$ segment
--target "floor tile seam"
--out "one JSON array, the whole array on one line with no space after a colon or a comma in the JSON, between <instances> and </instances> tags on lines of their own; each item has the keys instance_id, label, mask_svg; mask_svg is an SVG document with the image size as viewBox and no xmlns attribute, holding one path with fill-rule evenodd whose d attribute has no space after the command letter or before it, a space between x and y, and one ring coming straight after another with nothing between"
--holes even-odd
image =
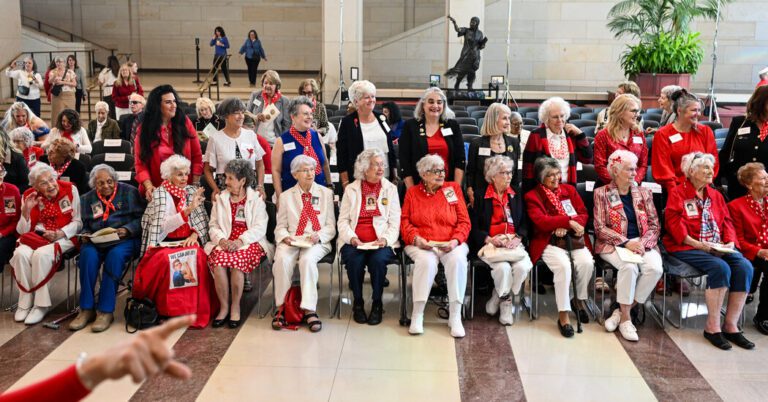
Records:
<instances>
[{"instance_id":1,"label":"floor tile seam","mask_svg":"<svg viewBox=\"0 0 768 402\"><path fill-rule=\"evenodd\" d=\"M412 369L373 368L347 367L312 366L277 365L245 364L233 364L219 363L219 367L259 368L299 369L316 369L323 370L346 371L369 371L392 372L403 372L426 373L458 373L458 370L434 370Z\"/></svg>"}]
</instances>

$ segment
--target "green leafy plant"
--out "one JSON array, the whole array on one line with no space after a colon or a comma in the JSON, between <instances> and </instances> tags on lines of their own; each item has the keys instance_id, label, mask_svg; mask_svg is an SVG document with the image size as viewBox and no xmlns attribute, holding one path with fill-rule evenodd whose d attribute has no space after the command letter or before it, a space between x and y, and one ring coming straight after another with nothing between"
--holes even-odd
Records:
<instances>
[{"instance_id":1,"label":"green leafy plant","mask_svg":"<svg viewBox=\"0 0 768 402\"><path fill-rule=\"evenodd\" d=\"M695 73L703 60L704 55L699 38L699 33L688 33L675 36L662 32L649 40L628 46L628 50L622 54L620 61L627 77L633 77L640 73L675 74Z\"/></svg>"}]
</instances>

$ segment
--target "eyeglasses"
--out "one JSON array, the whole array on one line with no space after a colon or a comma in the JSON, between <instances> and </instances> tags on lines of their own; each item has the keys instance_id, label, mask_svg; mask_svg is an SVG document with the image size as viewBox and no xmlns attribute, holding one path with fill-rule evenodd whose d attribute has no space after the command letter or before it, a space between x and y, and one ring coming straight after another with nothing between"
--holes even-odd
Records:
<instances>
[{"instance_id":1,"label":"eyeglasses","mask_svg":"<svg viewBox=\"0 0 768 402\"><path fill-rule=\"evenodd\" d=\"M641 111L638 109L633 109L629 110L629 111L634 114L637 114Z\"/></svg>"},{"instance_id":2,"label":"eyeglasses","mask_svg":"<svg viewBox=\"0 0 768 402\"><path fill-rule=\"evenodd\" d=\"M498 173L500 174L510 176L514 175L512 170L507 170L509 171L502 171Z\"/></svg>"},{"instance_id":3,"label":"eyeglasses","mask_svg":"<svg viewBox=\"0 0 768 402\"><path fill-rule=\"evenodd\" d=\"M297 173L310 174L314 174L315 170L316 169L306 168L305 169L301 169L297 170Z\"/></svg>"},{"instance_id":4,"label":"eyeglasses","mask_svg":"<svg viewBox=\"0 0 768 402\"><path fill-rule=\"evenodd\" d=\"M314 94L314 92L312 91L302 91L298 93L300 94L298 95L309 96Z\"/></svg>"},{"instance_id":5,"label":"eyeglasses","mask_svg":"<svg viewBox=\"0 0 768 402\"><path fill-rule=\"evenodd\" d=\"M133 105L142 104L142 102L138 101L129 101L129 104Z\"/></svg>"},{"instance_id":6,"label":"eyeglasses","mask_svg":"<svg viewBox=\"0 0 768 402\"><path fill-rule=\"evenodd\" d=\"M445 169L430 169L432 170L428 170L428 172L437 175L443 175L447 172L446 171Z\"/></svg>"}]
</instances>

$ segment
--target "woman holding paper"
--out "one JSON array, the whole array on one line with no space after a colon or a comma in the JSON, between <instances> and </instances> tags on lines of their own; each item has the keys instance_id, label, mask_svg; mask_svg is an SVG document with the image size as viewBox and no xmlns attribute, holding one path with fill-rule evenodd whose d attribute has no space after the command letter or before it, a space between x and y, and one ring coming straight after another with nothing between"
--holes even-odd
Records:
<instances>
[{"instance_id":1,"label":"woman holding paper","mask_svg":"<svg viewBox=\"0 0 768 402\"><path fill-rule=\"evenodd\" d=\"M291 122L288 112L290 101L280 93L281 81L277 72L273 70L268 70L261 76L262 90L252 92L247 105L248 111L256 116L256 133L267 139L271 147L282 133L287 130Z\"/></svg>"},{"instance_id":2,"label":"woman holding paper","mask_svg":"<svg viewBox=\"0 0 768 402\"><path fill-rule=\"evenodd\" d=\"M594 162L595 170L602 184L612 183L612 175L607 168L608 162L608 157L618 150L625 150L632 153L636 156L636 173L633 178L638 184L645 180L648 164L648 149L642 129L637 120L641 109L641 101L632 94L623 94L615 98L609 109L608 125L597 133L594 143Z\"/></svg>"},{"instance_id":3,"label":"woman holding paper","mask_svg":"<svg viewBox=\"0 0 768 402\"><path fill-rule=\"evenodd\" d=\"M730 350L732 342L745 349L752 349L755 345L744 337L738 325L753 274L753 268L749 261L736 249L738 240L731 218L723 197L719 192L710 187L714 177L715 156L700 152L683 155L680 169L685 175L685 181L670 191L665 210L665 223L666 233L663 238L664 247L673 256L707 274L705 297L708 308L708 316L704 331L704 337L715 346L724 350ZM727 292L728 300L724 326L720 322L721 309Z\"/></svg>"},{"instance_id":4,"label":"woman holding paper","mask_svg":"<svg viewBox=\"0 0 768 402\"><path fill-rule=\"evenodd\" d=\"M471 223L460 184L446 181L446 166L443 158L437 155L428 155L421 158L416 166L421 181L407 190L401 216L401 231L406 253L414 262L413 275L413 309L409 334L416 335L423 333L424 310L440 262L444 266L447 283L449 303L449 325L451 336L459 338L464 337L465 333L461 320L461 312L466 288L468 260L467 255L469 250L466 243L471 227Z\"/></svg>"},{"instance_id":5,"label":"woman holding paper","mask_svg":"<svg viewBox=\"0 0 768 402\"><path fill-rule=\"evenodd\" d=\"M316 159L306 155L298 155L291 161L290 168L297 184L284 192L279 201L275 239L277 246L272 270L275 284L275 302L278 307L283 305L286 294L291 286L294 269L297 263L300 271L301 295L301 308L304 312L303 320L308 326L311 332L319 332L322 328L322 324L316 312L317 300L318 262L331 251L331 243L336 233L336 223L334 214L333 191L315 183L315 177L318 167ZM273 329L278 330L287 325L281 312L279 310L272 322ZM311 120L311 110L308 114Z\"/></svg>"},{"instance_id":6,"label":"woman holding paper","mask_svg":"<svg viewBox=\"0 0 768 402\"><path fill-rule=\"evenodd\" d=\"M201 97L196 100L195 105L197 116L197 118L194 123L197 132L206 132L206 127L210 124L214 130L220 130L224 128L225 123L216 112L216 108L214 102L209 98L205 97Z\"/></svg>"},{"instance_id":7,"label":"woman holding paper","mask_svg":"<svg viewBox=\"0 0 768 402\"><path fill-rule=\"evenodd\" d=\"M534 172L539 184L524 196L529 216L533 224L533 234L530 241L529 252L532 261L542 260L553 273L556 303L559 312L558 327L562 336L571 338L574 334L574 330L570 323L569 314L572 308L577 310L578 319L586 324L589 320L585 304L588 297L588 288L594 268L594 262L590 248L589 237L584 235L588 217L588 213L576 189L569 184L562 183L562 165L556 158L541 157L535 163ZM576 294L574 299L569 300L572 273L575 268L576 278ZM570 252L566 236L570 237Z\"/></svg>"},{"instance_id":8,"label":"woman holding paper","mask_svg":"<svg viewBox=\"0 0 768 402\"><path fill-rule=\"evenodd\" d=\"M132 297L140 299L146 297L154 302L160 315L165 316L175 316L189 314L196 314L195 328L201 328L207 325L211 315L213 290L210 284L210 273L207 268L206 255L202 247L208 240L208 217L203 206L204 197L202 188L189 185L188 180L192 166L189 160L180 155L172 155L161 164L160 169L163 182L154 190L149 204L141 220L142 232L141 260L136 270ZM171 262L178 260L193 264L197 279L194 285L174 286L171 278L172 267Z\"/></svg>"},{"instance_id":9,"label":"woman holding paper","mask_svg":"<svg viewBox=\"0 0 768 402\"><path fill-rule=\"evenodd\" d=\"M394 258L393 248L398 246L399 229L401 212L397 187L384 177L384 154L375 148L362 151L356 158L354 175L355 181L346 186L341 204L338 223L339 236L338 240L342 259L346 265L348 278L353 294L353 319L360 324L378 325L382 320L383 309L382 296L387 269L387 263ZM363 295L363 284L366 265L370 276L373 291L370 317L365 314Z\"/></svg>"},{"instance_id":10,"label":"woman holding paper","mask_svg":"<svg viewBox=\"0 0 768 402\"><path fill-rule=\"evenodd\" d=\"M618 328L623 338L629 341L639 341L637 331L631 321L630 310L637 304L644 304L663 272L662 261L657 244L660 234L660 227L651 192L646 188L634 185L638 170L638 158L635 153L625 150L616 150L607 159L607 171L612 179L608 185L597 188L594 193L595 208L594 221L596 238L595 253L619 270L616 287L619 306L605 322L606 331L613 332ZM617 120L613 113L608 123L609 127ZM626 253L632 253L638 258L631 258Z\"/></svg>"},{"instance_id":11,"label":"woman holding paper","mask_svg":"<svg viewBox=\"0 0 768 402\"><path fill-rule=\"evenodd\" d=\"M81 289L79 314L69 325L69 330L76 331L82 329L94 320L92 332L102 332L108 329L113 321L119 279L127 264L139 250L141 229L140 223L145 207L144 201L134 186L119 182L117 172L111 167L105 164L99 164L90 171L89 186L93 189L81 197L83 229L81 239L80 256L78 260ZM115 229L118 238L106 243L96 243L87 236L107 228ZM95 299L96 282L102 263L104 267L101 277L97 303Z\"/></svg>"}]
</instances>

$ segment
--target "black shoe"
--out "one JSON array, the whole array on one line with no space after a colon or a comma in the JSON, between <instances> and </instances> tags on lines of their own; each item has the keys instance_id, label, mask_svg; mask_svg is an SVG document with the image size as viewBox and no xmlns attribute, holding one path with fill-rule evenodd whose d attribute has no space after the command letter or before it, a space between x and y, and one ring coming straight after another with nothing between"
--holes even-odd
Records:
<instances>
[{"instance_id":1,"label":"black shoe","mask_svg":"<svg viewBox=\"0 0 768 402\"><path fill-rule=\"evenodd\" d=\"M364 308L364 302L354 302L353 309L353 318L355 322L359 324L363 324L368 322L368 318L366 315Z\"/></svg>"},{"instance_id":2,"label":"black shoe","mask_svg":"<svg viewBox=\"0 0 768 402\"><path fill-rule=\"evenodd\" d=\"M238 328L241 324L242 323L242 319L238 320L228 320L228 326L230 329L234 329Z\"/></svg>"},{"instance_id":3,"label":"black shoe","mask_svg":"<svg viewBox=\"0 0 768 402\"><path fill-rule=\"evenodd\" d=\"M214 328L218 328L224 326L225 324L229 319L229 315L228 314L225 318L221 319L214 319L212 323L212 327Z\"/></svg>"},{"instance_id":4,"label":"black shoe","mask_svg":"<svg viewBox=\"0 0 768 402\"><path fill-rule=\"evenodd\" d=\"M231 82L227 82L222 85L226 86L231 86Z\"/></svg>"},{"instance_id":5,"label":"black shoe","mask_svg":"<svg viewBox=\"0 0 768 402\"><path fill-rule=\"evenodd\" d=\"M753 323L754 323L758 331L765 335L768 335L768 320L759 320L757 316L753 318Z\"/></svg>"},{"instance_id":6,"label":"black shoe","mask_svg":"<svg viewBox=\"0 0 768 402\"><path fill-rule=\"evenodd\" d=\"M754 300L754 295L753 293L749 293L746 298L745 303L745 304L749 304L753 302Z\"/></svg>"},{"instance_id":7,"label":"black shoe","mask_svg":"<svg viewBox=\"0 0 768 402\"><path fill-rule=\"evenodd\" d=\"M383 281L383 287L389 287L390 283L390 281L385 277Z\"/></svg>"},{"instance_id":8,"label":"black shoe","mask_svg":"<svg viewBox=\"0 0 768 402\"><path fill-rule=\"evenodd\" d=\"M252 283L248 277L248 275L246 275L244 280L243 291L246 293L248 293L252 291L253 290L253 286Z\"/></svg>"},{"instance_id":9,"label":"black shoe","mask_svg":"<svg viewBox=\"0 0 768 402\"><path fill-rule=\"evenodd\" d=\"M722 350L729 350L733 347L724 336L722 332L711 334L705 331L704 330L703 334L705 338L713 345L718 348Z\"/></svg>"},{"instance_id":10,"label":"black shoe","mask_svg":"<svg viewBox=\"0 0 768 402\"><path fill-rule=\"evenodd\" d=\"M382 322L383 308L382 302L378 301L373 303L370 315L367 321L369 325L377 325Z\"/></svg>"},{"instance_id":11,"label":"black shoe","mask_svg":"<svg viewBox=\"0 0 768 402\"><path fill-rule=\"evenodd\" d=\"M562 325L559 319L558 318L557 322L559 330L562 336L569 338L574 336L574 331L573 327L569 324Z\"/></svg>"},{"instance_id":12,"label":"black shoe","mask_svg":"<svg viewBox=\"0 0 768 402\"><path fill-rule=\"evenodd\" d=\"M584 324L588 324L589 322L589 316L586 310L582 308L578 307L573 298L571 301L571 307L573 311L575 311L578 318L580 322Z\"/></svg>"},{"instance_id":13,"label":"black shoe","mask_svg":"<svg viewBox=\"0 0 768 402\"><path fill-rule=\"evenodd\" d=\"M744 337L743 332L727 333L723 332L724 338L728 341L735 344L740 347L746 349L753 349L755 346L755 344Z\"/></svg>"}]
</instances>

